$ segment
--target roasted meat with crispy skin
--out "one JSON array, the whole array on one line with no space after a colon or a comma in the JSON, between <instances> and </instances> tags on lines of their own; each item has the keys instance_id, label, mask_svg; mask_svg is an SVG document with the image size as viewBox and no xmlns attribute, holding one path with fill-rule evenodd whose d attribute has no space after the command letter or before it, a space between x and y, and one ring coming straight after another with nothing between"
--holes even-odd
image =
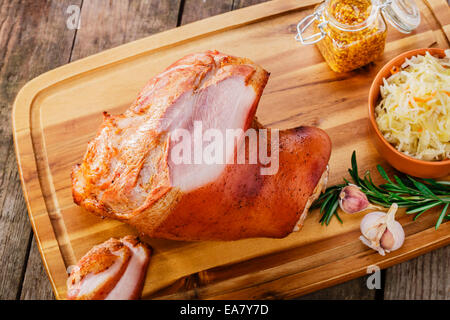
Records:
<instances>
[{"instance_id":1,"label":"roasted meat with crispy skin","mask_svg":"<svg viewBox=\"0 0 450 320\"><path fill-rule=\"evenodd\" d=\"M214 50L185 56L149 81L126 113L115 116L104 114L104 121L95 138L90 142L82 163L74 167L72 174L74 201L89 211L101 216L117 219L135 226L139 231L152 237L182 240L232 240L250 237L284 237L301 226L311 202L325 184L331 148L330 140L324 131L313 127L301 127L283 131L263 129L254 118L257 106L269 76L268 72L248 59L224 55ZM220 158L224 161L203 161L197 158L197 133L206 135L214 130L216 137L225 137L231 129L238 133L231 143L225 143L211 154L214 159ZM266 130L266 135L256 134L257 148L250 148L247 128L259 132ZM261 160L249 161L264 152L275 155L270 164ZM187 141L191 135L195 138L179 153L177 141ZM271 174L261 174L262 168L277 167ZM244 154L245 163L236 161L239 154ZM192 162L174 160L173 154ZM202 141L215 141L201 136ZM212 145L207 143L203 150Z\"/></svg>"},{"instance_id":2,"label":"roasted meat with crispy skin","mask_svg":"<svg viewBox=\"0 0 450 320\"><path fill-rule=\"evenodd\" d=\"M68 293L68 299L75 300L135 300L140 298L141 293L151 253L150 248L135 237L131 236L127 236L119 240L113 238L101 244L94 247L84 256L80 260L72 269L69 277L67 281Z\"/></svg>"}]
</instances>

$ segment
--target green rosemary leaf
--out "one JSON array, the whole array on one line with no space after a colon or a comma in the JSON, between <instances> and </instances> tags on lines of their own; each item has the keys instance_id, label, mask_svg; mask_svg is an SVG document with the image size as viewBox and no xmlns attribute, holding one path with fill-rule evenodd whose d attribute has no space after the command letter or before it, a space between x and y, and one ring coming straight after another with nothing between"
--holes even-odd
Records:
<instances>
[{"instance_id":1,"label":"green rosemary leaf","mask_svg":"<svg viewBox=\"0 0 450 320\"><path fill-rule=\"evenodd\" d=\"M352 153L351 160L352 171L353 170L357 175L358 171L356 156L356 152L355 149Z\"/></svg>"},{"instance_id":2,"label":"green rosemary leaf","mask_svg":"<svg viewBox=\"0 0 450 320\"><path fill-rule=\"evenodd\" d=\"M343 222L339 216L338 213L338 212L336 209L335 215L338 220L342 225L343 223Z\"/></svg>"},{"instance_id":3,"label":"green rosemary leaf","mask_svg":"<svg viewBox=\"0 0 450 320\"><path fill-rule=\"evenodd\" d=\"M396 200L410 204L414 204L413 205L417 204L417 201L413 201L403 197L397 194L393 193L391 193L390 196L390 201L391 199L394 200L394 199Z\"/></svg>"},{"instance_id":4,"label":"green rosemary leaf","mask_svg":"<svg viewBox=\"0 0 450 320\"><path fill-rule=\"evenodd\" d=\"M388 184L384 184L386 185L381 185L382 188L387 191L395 193L404 194L420 195L422 194L418 191L414 189L409 189L411 188L405 189L407 190L397 187L399 186L395 186Z\"/></svg>"},{"instance_id":5,"label":"green rosemary leaf","mask_svg":"<svg viewBox=\"0 0 450 320\"><path fill-rule=\"evenodd\" d=\"M408 208L412 205L411 204L407 202L403 202L397 201L399 202L394 202L399 206L397 207L404 208Z\"/></svg>"},{"instance_id":6,"label":"green rosemary leaf","mask_svg":"<svg viewBox=\"0 0 450 320\"><path fill-rule=\"evenodd\" d=\"M375 193L377 193L377 192L373 187L370 182L367 176L367 171L365 175L364 174L362 181L361 179L361 183L367 191L368 190L369 190Z\"/></svg>"},{"instance_id":7,"label":"green rosemary leaf","mask_svg":"<svg viewBox=\"0 0 450 320\"><path fill-rule=\"evenodd\" d=\"M432 191L423 184L419 182L412 178L413 177L408 176L408 177L413 183L417 188L418 189L423 193L435 199L439 199Z\"/></svg>"},{"instance_id":8,"label":"green rosemary leaf","mask_svg":"<svg viewBox=\"0 0 450 320\"><path fill-rule=\"evenodd\" d=\"M416 221L417 218L425 212L432 208L433 207L440 205L440 203L437 203L430 207L431 206L425 207L424 207L422 211L418 212L413 219L413 221ZM409 214L412 212L407 212L407 214Z\"/></svg>"},{"instance_id":9,"label":"green rosemary leaf","mask_svg":"<svg viewBox=\"0 0 450 320\"><path fill-rule=\"evenodd\" d=\"M407 190L408 188L403 182L397 175L394 175L394 178L397 183L402 189Z\"/></svg>"},{"instance_id":10,"label":"green rosemary leaf","mask_svg":"<svg viewBox=\"0 0 450 320\"><path fill-rule=\"evenodd\" d=\"M420 206L413 208L408 209L406 212L406 214L411 214L419 212L423 210L425 210L425 211L441 204L440 202L432 202L432 203Z\"/></svg>"},{"instance_id":11,"label":"green rosemary leaf","mask_svg":"<svg viewBox=\"0 0 450 320\"><path fill-rule=\"evenodd\" d=\"M436 181L432 179L423 179L423 181L427 183L436 188L437 188L441 189L445 191L449 191L450 193L450 181Z\"/></svg>"},{"instance_id":12,"label":"green rosemary leaf","mask_svg":"<svg viewBox=\"0 0 450 320\"><path fill-rule=\"evenodd\" d=\"M376 196L380 198L384 198L386 196L381 192L383 192L382 190L376 187L373 183L369 173L368 171L364 177L364 181L366 182L368 190L372 191L374 197L375 196Z\"/></svg>"},{"instance_id":13,"label":"green rosemary leaf","mask_svg":"<svg viewBox=\"0 0 450 320\"><path fill-rule=\"evenodd\" d=\"M331 219L331 218L336 212L338 205L337 196L336 198L331 208L330 207L329 215L326 221L326 225L329 225L329 223Z\"/></svg>"},{"instance_id":14,"label":"green rosemary leaf","mask_svg":"<svg viewBox=\"0 0 450 320\"><path fill-rule=\"evenodd\" d=\"M383 193L381 192L385 192L382 189L375 185L375 184L372 180L372 178L370 172L371 171L367 171L366 176L367 174L368 179L375 190L376 190L381 194Z\"/></svg>"},{"instance_id":15,"label":"green rosemary leaf","mask_svg":"<svg viewBox=\"0 0 450 320\"><path fill-rule=\"evenodd\" d=\"M392 183L392 182L385 171L382 166L378 164L377 167L378 170L381 176L387 181L391 183Z\"/></svg>"},{"instance_id":16,"label":"green rosemary leaf","mask_svg":"<svg viewBox=\"0 0 450 320\"><path fill-rule=\"evenodd\" d=\"M431 179L422 179L422 182L434 193L438 195L449 195L450 193L450 186L443 185Z\"/></svg>"},{"instance_id":17,"label":"green rosemary leaf","mask_svg":"<svg viewBox=\"0 0 450 320\"><path fill-rule=\"evenodd\" d=\"M324 213L323 212L327 205L330 200L334 197L334 193L331 193L327 198L322 204L320 209L320 213Z\"/></svg>"},{"instance_id":18,"label":"green rosemary leaf","mask_svg":"<svg viewBox=\"0 0 450 320\"><path fill-rule=\"evenodd\" d=\"M358 168L356 158L356 151L353 151L351 159L351 163L352 169L350 170L349 168L349 172L356 185L360 185L360 179L358 173Z\"/></svg>"},{"instance_id":19,"label":"green rosemary leaf","mask_svg":"<svg viewBox=\"0 0 450 320\"><path fill-rule=\"evenodd\" d=\"M450 203L447 203L444 207L437 221L435 228L437 230L442 222L449 206L450 204Z\"/></svg>"},{"instance_id":20,"label":"green rosemary leaf","mask_svg":"<svg viewBox=\"0 0 450 320\"><path fill-rule=\"evenodd\" d=\"M320 196L315 202L316 203L324 201L329 195L334 193L336 191L334 190L330 190L328 191L327 191L321 195Z\"/></svg>"},{"instance_id":21,"label":"green rosemary leaf","mask_svg":"<svg viewBox=\"0 0 450 320\"><path fill-rule=\"evenodd\" d=\"M404 192L404 190L400 188L396 185L386 184L384 184L380 186L386 191L399 192Z\"/></svg>"},{"instance_id":22,"label":"green rosemary leaf","mask_svg":"<svg viewBox=\"0 0 450 320\"><path fill-rule=\"evenodd\" d=\"M389 205L384 202L379 201L374 199L369 199L371 203L381 205L379 206L388 207L391 205ZM399 206L400 208L400 205Z\"/></svg>"},{"instance_id":23,"label":"green rosemary leaf","mask_svg":"<svg viewBox=\"0 0 450 320\"><path fill-rule=\"evenodd\" d=\"M322 203L331 195L329 194L340 193L341 189L346 185L344 184L339 184L341 185L337 185L330 187L327 188L324 193L321 194L313 203L310 208L313 209L317 209L315 208L321 207Z\"/></svg>"}]
</instances>

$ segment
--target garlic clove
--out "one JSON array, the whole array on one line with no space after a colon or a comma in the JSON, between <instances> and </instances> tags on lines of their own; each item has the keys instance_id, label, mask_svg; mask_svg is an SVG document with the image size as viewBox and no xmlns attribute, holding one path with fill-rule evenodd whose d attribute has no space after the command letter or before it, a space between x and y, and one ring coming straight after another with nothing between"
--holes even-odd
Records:
<instances>
[{"instance_id":1,"label":"garlic clove","mask_svg":"<svg viewBox=\"0 0 450 320\"><path fill-rule=\"evenodd\" d=\"M351 214L356 213L372 208L380 209L380 207L370 204L366 195L357 185L349 184L342 189L339 195L339 205L342 210L346 213L350 213Z\"/></svg>"},{"instance_id":2,"label":"garlic clove","mask_svg":"<svg viewBox=\"0 0 450 320\"><path fill-rule=\"evenodd\" d=\"M394 241L391 247L384 247L387 252L393 251L396 250L402 246L404 242L405 236L405 234L403 228L399 222L395 220L395 215L399 206L395 203L393 204L392 204L386 216L386 224L387 228L391 233L394 240Z\"/></svg>"},{"instance_id":3,"label":"garlic clove","mask_svg":"<svg viewBox=\"0 0 450 320\"><path fill-rule=\"evenodd\" d=\"M400 223L395 220L395 214L398 208L398 204L393 203L387 213L375 211L365 215L360 224L360 228L362 235L359 239L367 246L377 251L382 255L385 255L385 252L390 252L398 249L403 245L405 237L404 231Z\"/></svg>"},{"instance_id":4,"label":"garlic clove","mask_svg":"<svg viewBox=\"0 0 450 320\"><path fill-rule=\"evenodd\" d=\"M400 223L396 221L395 221L393 225L389 227L389 231L393 234L394 242L391 248L386 248L384 249L388 252L394 251L400 248L403 244L405 239L405 235L404 230Z\"/></svg>"},{"instance_id":5,"label":"garlic clove","mask_svg":"<svg viewBox=\"0 0 450 320\"><path fill-rule=\"evenodd\" d=\"M386 228L386 229L381 238L380 239L380 246L386 250L390 250L394 247L395 241L393 234Z\"/></svg>"}]
</instances>

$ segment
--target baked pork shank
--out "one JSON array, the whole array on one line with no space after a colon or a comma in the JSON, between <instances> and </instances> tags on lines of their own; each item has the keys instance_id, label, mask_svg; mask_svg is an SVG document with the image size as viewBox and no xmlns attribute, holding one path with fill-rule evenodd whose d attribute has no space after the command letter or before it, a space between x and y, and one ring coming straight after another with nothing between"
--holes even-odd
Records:
<instances>
[{"instance_id":1,"label":"baked pork shank","mask_svg":"<svg viewBox=\"0 0 450 320\"><path fill-rule=\"evenodd\" d=\"M87 210L100 216L118 219L131 225L150 237L180 240L233 240L251 237L284 237L301 226L311 203L326 184L331 146L330 139L323 130L312 127L300 127L282 131L264 129L255 119L257 106L269 76L268 72L248 59L230 56L213 51L189 55L177 61L160 74L151 79L128 110L122 114L114 116L104 113L104 120L95 138L90 142L82 163L73 168L72 176L74 201ZM206 152L219 137L228 137L229 132L235 132L231 143L214 144L214 152ZM251 147L251 129L255 132L257 147ZM199 141L207 145L197 153ZM271 158L268 162L261 154Z\"/></svg>"}]
</instances>

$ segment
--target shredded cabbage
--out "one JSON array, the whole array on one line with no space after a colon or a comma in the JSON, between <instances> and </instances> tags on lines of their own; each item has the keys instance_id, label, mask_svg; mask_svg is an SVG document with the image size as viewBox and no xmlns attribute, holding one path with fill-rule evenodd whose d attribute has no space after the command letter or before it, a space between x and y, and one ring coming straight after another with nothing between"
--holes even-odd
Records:
<instances>
[{"instance_id":1,"label":"shredded cabbage","mask_svg":"<svg viewBox=\"0 0 450 320\"><path fill-rule=\"evenodd\" d=\"M428 54L415 56L405 61L400 70L391 70L392 75L388 78L383 80L383 84L380 88L382 100L375 109L376 122L384 137L400 151L407 155L422 160L435 161L450 159L450 50L445 50L446 57L441 59Z\"/></svg>"}]
</instances>

